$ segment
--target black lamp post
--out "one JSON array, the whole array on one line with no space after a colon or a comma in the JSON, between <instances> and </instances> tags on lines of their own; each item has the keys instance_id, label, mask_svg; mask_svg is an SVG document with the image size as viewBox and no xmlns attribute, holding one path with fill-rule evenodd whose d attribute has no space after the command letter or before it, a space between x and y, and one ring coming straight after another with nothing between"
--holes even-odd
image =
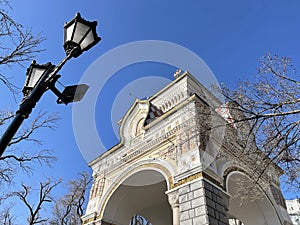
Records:
<instances>
[{"instance_id":1,"label":"black lamp post","mask_svg":"<svg viewBox=\"0 0 300 225\"><path fill-rule=\"evenodd\" d=\"M49 63L41 65L38 64L34 61L27 70L25 83L22 91L24 95L24 97L14 118L0 140L0 158L13 137L24 120L29 117L29 115L43 94L50 89L58 98L57 103L62 103L67 104L73 102L80 101L83 97L89 87L84 84L68 86L61 93L55 86L56 81L61 77L57 74L66 62L73 57L76 58L80 55L98 43L101 39L96 32L97 21L92 22L84 20L78 12L74 19L64 25L64 48L67 56L56 66Z\"/></svg>"}]
</instances>

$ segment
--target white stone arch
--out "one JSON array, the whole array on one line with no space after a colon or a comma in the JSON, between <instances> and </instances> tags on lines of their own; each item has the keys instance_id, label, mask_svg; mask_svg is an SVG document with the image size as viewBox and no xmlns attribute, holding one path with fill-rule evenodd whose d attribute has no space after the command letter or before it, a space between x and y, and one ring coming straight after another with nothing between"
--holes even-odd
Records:
<instances>
[{"instance_id":1,"label":"white stone arch","mask_svg":"<svg viewBox=\"0 0 300 225\"><path fill-rule=\"evenodd\" d=\"M239 184L247 185L248 180L250 182L251 178L242 169L237 167L233 168L228 167L227 170L232 170L225 175L224 181L226 191L229 196L228 209L228 218L236 218L243 222L245 225L249 225L253 224L258 225L273 225L277 224L279 225L284 224L280 217L278 208L274 202L270 197L270 193L265 190L258 184L256 188L259 192L255 198L244 199L245 195L241 189L244 189ZM242 191L239 194L238 191ZM256 193L256 191L253 192Z\"/></svg>"},{"instance_id":2,"label":"white stone arch","mask_svg":"<svg viewBox=\"0 0 300 225\"><path fill-rule=\"evenodd\" d=\"M138 121L134 131L135 132L135 136L139 136L140 134L144 133L143 127L145 119L145 117L141 117Z\"/></svg>"},{"instance_id":3,"label":"white stone arch","mask_svg":"<svg viewBox=\"0 0 300 225\"><path fill-rule=\"evenodd\" d=\"M237 167L237 166L234 162L229 160L225 158L221 158L221 159L216 160L216 164L217 172L220 177L224 177L226 174L225 175L226 170L228 170L230 168Z\"/></svg>"},{"instance_id":4,"label":"white stone arch","mask_svg":"<svg viewBox=\"0 0 300 225\"><path fill-rule=\"evenodd\" d=\"M173 184L171 177L174 171L167 163L156 160L144 160L131 165L119 175L105 192L100 202L101 209L98 210L100 219L101 218L107 223L112 223L118 225L128 225L130 220L134 213L129 214L131 209L132 213L135 209L126 207L121 207L123 210L123 214L119 212L112 212L112 210L117 210L118 208L115 204L115 199L119 200L119 206L125 203L128 198L128 195L132 195L134 192L138 193L138 198L143 198L140 192L142 188L146 195L150 190L151 203L163 204L161 212L169 213L169 217L161 216L162 220L172 220L172 209L168 202L165 192L168 191ZM135 211L135 213L142 215L151 222L155 222L155 224L160 224L155 221L156 217L152 216L151 213L155 213L155 207L154 210L146 210L139 212ZM136 183L136 180L142 177L147 177L148 182L144 187L142 183ZM148 179L153 175L159 177L152 182ZM156 199L155 192L159 195ZM158 210L156 214L161 213ZM167 221L163 221L162 225L166 222ZM129 179L136 179L134 181Z\"/></svg>"}]
</instances>

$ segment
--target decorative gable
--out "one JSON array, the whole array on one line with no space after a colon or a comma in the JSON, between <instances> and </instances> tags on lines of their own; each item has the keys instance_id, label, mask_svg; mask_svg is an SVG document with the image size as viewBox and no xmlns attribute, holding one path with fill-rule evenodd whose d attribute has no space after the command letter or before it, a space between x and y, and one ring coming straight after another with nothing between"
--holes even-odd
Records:
<instances>
[{"instance_id":1,"label":"decorative gable","mask_svg":"<svg viewBox=\"0 0 300 225\"><path fill-rule=\"evenodd\" d=\"M121 121L120 131L121 143L125 144L129 142L134 138L144 133L143 127L148 114L149 108L149 102L146 100L142 100L136 99L135 101L130 108Z\"/></svg>"}]
</instances>

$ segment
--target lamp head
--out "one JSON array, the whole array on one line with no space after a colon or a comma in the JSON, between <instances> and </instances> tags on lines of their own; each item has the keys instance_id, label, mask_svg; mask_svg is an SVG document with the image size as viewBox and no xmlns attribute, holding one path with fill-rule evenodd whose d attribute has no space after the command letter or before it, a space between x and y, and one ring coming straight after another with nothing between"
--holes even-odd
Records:
<instances>
[{"instance_id":1,"label":"lamp head","mask_svg":"<svg viewBox=\"0 0 300 225\"><path fill-rule=\"evenodd\" d=\"M81 17L80 13L77 13L74 19L64 25L64 48L66 52L66 54L68 54L72 53L72 56L76 58L77 57L82 54L82 52L89 50L92 47L98 43L101 39L97 34L96 31L97 21L90 22L90 21L85 20Z\"/></svg>"},{"instance_id":2,"label":"lamp head","mask_svg":"<svg viewBox=\"0 0 300 225\"><path fill-rule=\"evenodd\" d=\"M43 64L41 65L36 63L35 59L27 70L26 74L26 78L24 86L22 91L24 96L26 96L32 91L39 81L46 70L48 70L52 65L51 63Z\"/></svg>"}]
</instances>

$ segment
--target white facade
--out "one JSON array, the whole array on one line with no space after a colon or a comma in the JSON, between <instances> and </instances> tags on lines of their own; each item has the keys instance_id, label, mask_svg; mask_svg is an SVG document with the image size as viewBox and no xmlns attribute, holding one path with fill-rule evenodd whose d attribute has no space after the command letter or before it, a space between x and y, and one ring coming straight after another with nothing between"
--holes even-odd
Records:
<instances>
[{"instance_id":1,"label":"white facade","mask_svg":"<svg viewBox=\"0 0 300 225\"><path fill-rule=\"evenodd\" d=\"M291 218L293 224L296 225L300 225L300 199L294 199L292 200L286 200L286 202L287 210Z\"/></svg>"},{"instance_id":2,"label":"white facade","mask_svg":"<svg viewBox=\"0 0 300 225\"><path fill-rule=\"evenodd\" d=\"M143 216L154 225L228 225L230 220L237 219L247 225L290 225L291 222L281 195L279 177L282 171L275 165L271 163L266 173L257 182L256 188L246 189L251 186L253 177L257 172L257 162L259 158L259 154L241 157L241 152L245 150L241 146L242 140L238 140L240 128L232 124L233 116L220 102L189 73L185 72L164 88L147 100L136 100L120 122L120 143L115 146L89 164L93 171L94 182L91 191L86 213L83 217L84 224L103 225L128 225L131 218L136 214ZM250 196L245 200L246 195Z\"/></svg>"}]
</instances>

